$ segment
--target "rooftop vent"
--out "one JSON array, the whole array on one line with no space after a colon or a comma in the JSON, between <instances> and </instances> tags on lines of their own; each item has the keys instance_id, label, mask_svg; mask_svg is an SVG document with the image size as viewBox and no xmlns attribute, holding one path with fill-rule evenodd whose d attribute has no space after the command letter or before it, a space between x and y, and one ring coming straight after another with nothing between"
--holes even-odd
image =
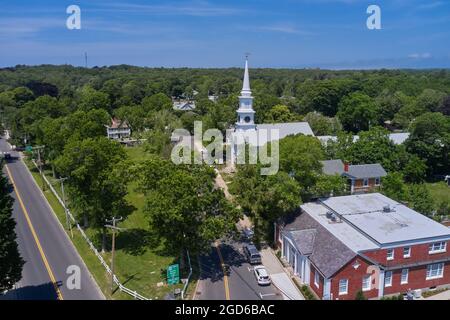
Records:
<instances>
[{"instance_id":1,"label":"rooftop vent","mask_svg":"<svg viewBox=\"0 0 450 320\"><path fill-rule=\"evenodd\" d=\"M383 212L388 213L390 213L392 211L390 206L389 205L385 205L383 208Z\"/></svg>"},{"instance_id":2,"label":"rooftop vent","mask_svg":"<svg viewBox=\"0 0 450 320\"><path fill-rule=\"evenodd\" d=\"M329 211L326 213L326 217L330 220L330 223L338 223L342 222L339 216L334 213L334 212Z\"/></svg>"}]
</instances>

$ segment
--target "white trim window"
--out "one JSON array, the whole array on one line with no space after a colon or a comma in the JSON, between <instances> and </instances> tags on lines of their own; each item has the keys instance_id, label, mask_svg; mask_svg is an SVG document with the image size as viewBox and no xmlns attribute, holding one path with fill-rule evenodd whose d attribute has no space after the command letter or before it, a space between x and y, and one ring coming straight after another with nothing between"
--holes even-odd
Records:
<instances>
[{"instance_id":1,"label":"white trim window","mask_svg":"<svg viewBox=\"0 0 450 320\"><path fill-rule=\"evenodd\" d=\"M369 179L368 178L364 178L363 181L363 185L364 187L368 187L369 185Z\"/></svg>"},{"instance_id":2,"label":"white trim window","mask_svg":"<svg viewBox=\"0 0 450 320\"><path fill-rule=\"evenodd\" d=\"M435 264L431 264L427 266L426 279L426 280L430 280L435 279L442 278L444 274L444 263L439 263Z\"/></svg>"},{"instance_id":3,"label":"white trim window","mask_svg":"<svg viewBox=\"0 0 450 320\"><path fill-rule=\"evenodd\" d=\"M392 271L386 271L385 274L385 283L384 281L385 287L391 287L392 285Z\"/></svg>"},{"instance_id":4,"label":"white trim window","mask_svg":"<svg viewBox=\"0 0 450 320\"><path fill-rule=\"evenodd\" d=\"M387 252L387 260L394 260L394 249L388 249Z\"/></svg>"},{"instance_id":5,"label":"white trim window","mask_svg":"<svg viewBox=\"0 0 450 320\"><path fill-rule=\"evenodd\" d=\"M314 277L314 285L318 288L319 288L320 278L320 276L317 270L315 270Z\"/></svg>"},{"instance_id":6,"label":"white trim window","mask_svg":"<svg viewBox=\"0 0 450 320\"><path fill-rule=\"evenodd\" d=\"M405 268L406 269L402 269L401 276L401 284L406 284L408 283L409 273L409 269Z\"/></svg>"},{"instance_id":7,"label":"white trim window","mask_svg":"<svg viewBox=\"0 0 450 320\"><path fill-rule=\"evenodd\" d=\"M446 252L446 243L444 240L443 242L439 242L433 243L429 245L429 254L441 253Z\"/></svg>"},{"instance_id":8,"label":"white trim window","mask_svg":"<svg viewBox=\"0 0 450 320\"><path fill-rule=\"evenodd\" d=\"M371 275L365 275L363 276L362 285L362 291L367 291L371 290L371 284L372 280Z\"/></svg>"},{"instance_id":9,"label":"white trim window","mask_svg":"<svg viewBox=\"0 0 450 320\"><path fill-rule=\"evenodd\" d=\"M403 250L403 258L410 258L411 256L411 247L407 246L409 247L404 247Z\"/></svg>"},{"instance_id":10,"label":"white trim window","mask_svg":"<svg viewBox=\"0 0 450 320\"><path fill-rule=\"evenodd\" d=\"M344 295L348 294L348 279L343 279L339 280L339 295Z\"/></svg>"},{"instance_id":11,"label":"white trim window","mask_svg":"<svg viewBox=\"0 0 450 320\"><path fill-rule=\"evenodd\" d=\"M375 186L380 186L381 184L381 180L378 176L378 178L375 178Z\"/></svg>"}]
</instances>

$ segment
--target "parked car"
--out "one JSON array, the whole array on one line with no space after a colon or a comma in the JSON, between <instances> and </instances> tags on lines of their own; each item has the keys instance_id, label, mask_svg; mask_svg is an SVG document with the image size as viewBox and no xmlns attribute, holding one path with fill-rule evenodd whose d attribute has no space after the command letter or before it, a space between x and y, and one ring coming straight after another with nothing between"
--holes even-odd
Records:
<instances>
[{"instance_id":1,"label":"parked car","mask_svg":"<svg viewBox=\"0 0 450 320\"><path fill-rule=\"evenodd\" d=\"M261 256L259 252L256 247L252 244L246 244L248 245L244 245L243 250L247 261L251 264L261 264Z\"/></svg>"},{"instance_id":2,"label":"parked car","mask_svg":"<svg viewBox=\"0 0 450 320\"><path fill-rule=\"evenodd\" d=\"M259 285L269 285L271 284L271 280L269 275L265 267L261 265L259 266L254 267L254 273L256 278Z\"/></svg>"},{"instance_id":3,"label":"parked car","mask_svg":"<svg viewBox=\"0 0 450 320\"><path fill-rule=\"evenodd\" d=\"M251 241L254 235L254 231L251 229L246 227L245 229L244 227L243 233L246 239L249 239L247 240Z\"/></svg>"},{"instance_id":4,"label":"parked car","mask_svg":"<svg viewBox=\"0 0 450 320\"><path fill-rule=\"evenodd\" d=\"M6 160L10 160L11 158L11 154L8 152L3 152L3 158Z\"/></svg>"}]
</instances>

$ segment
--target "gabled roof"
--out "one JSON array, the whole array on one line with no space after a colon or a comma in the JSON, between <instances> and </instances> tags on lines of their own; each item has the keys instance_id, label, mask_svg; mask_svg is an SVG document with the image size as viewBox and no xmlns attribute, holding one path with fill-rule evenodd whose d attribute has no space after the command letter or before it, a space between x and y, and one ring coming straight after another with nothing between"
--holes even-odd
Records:
<instances>
[{"instance_id":1,"label":"gabled roof","mask_svg":"<svg viewBox=\"0 0 450 320\"><path fill-rule=\"evenodd\" d=\"M323 164L322 172L327 175L334 175L336 174L343 175L347 177L357 179L372 178L385 177L387 174L383 167L379 164L350 165L347 173L344 169L344 164L342 160L338 159L336 160L331 160L319 161Z\"/></svg>"},{"instance_id":2,"label":"gabled roof","mask_svg":"<svg viewBox=\"0 0 450 320\"><path fill-rule=\"evenodd\" d=\"M174 110L185 111L190 111L195 109L195 102L183 101L179 101L181 102L174 102L173 106Z\"/></svg>"},{"instance_id":3,"label":"gabled roof","mask_svg":"<svg viewBox=\"0 0 450 320\"><path fill-rule=\"evenodd\" d=\"M361 165L350 165L349 167L349 171L347 172L343 172L343 175L352 178L359 179L368 178L385 177L387 174L383 167L379 164L365 164Z\"/></svg>"},{"instance_id":4,"label":"gabled roof","mask_svg":"<svg viewBox=\"0 0 450 320\"><path fill-rule=\"evenodd\" d=\"M305 135L314 136L314 134L310 126L307 122L295 122L291 123L287 123L265 124L257 124L257 130L265 129L266 130L270 130L272 129L279 130L279 138L280 140L290 135L294 135L301 134Z\"/></svg>"},{"instance_id":5,"label":"gabled roof","mask_svg":"<svg viewBox=\"0 0 450 320\"><path fill-rule=\"evenodd\" d=\"M127 120L123 120L123 121L117 118L112 118L111 120L111 124L108 128L116 129L120 128L125 129L129 128L129 124L128 124Z\"/></svg>"},{"instance_id":6,"label":"gabled roof","mask_svg":"<svg viewBox=\"0 0 450 320\"><path fill-rule=\"evenodd\" d=\"M342 160L338 159L339 160L331 160L321 161L321 162L323 166L322 170L324 174L329 175L333 175L337 174L341 175L344 171L344 164Z\"/></svg>"},{"instance_id":7,"label":"gabled roof","mask_svg":"<svg viewBox=\"0 0 450 320\"><path fill-rule=\"evenodd\" d=\"M338 271L355 257L357 254L349 248L307 213L303 212L295 217L293 221L288 222L283 230L283 234L295 240L294 245L303 253L310 250L309 258L310 260L326 278L330 277ZM302 240L306 240L306 243L302 243Z\"/></svg>"},{"instance_id":8,"label":"gabled roof","mask_svg":"<svg viewBox=\"0 0 450 320\"><path fill-rule=\"evenodd\" d=\"M313 251L314 246L314 242L317 231L316 229L307 229L305 230L294 230L288 231L287 230L286 235L303 255L310 255Z\"/></svg>"}]
</instances>

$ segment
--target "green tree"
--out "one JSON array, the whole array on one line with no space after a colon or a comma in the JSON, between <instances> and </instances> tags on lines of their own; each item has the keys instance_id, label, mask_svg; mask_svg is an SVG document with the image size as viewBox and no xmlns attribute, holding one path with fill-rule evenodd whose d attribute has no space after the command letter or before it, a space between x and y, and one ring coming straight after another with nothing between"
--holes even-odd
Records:
<instances>
[{"instance_id":1,"label":"green tree","mask_svg":"<svg viewBox=\"0 0 450 320\"><path fill-rule=\"evenodd\" d=\"M408 190L407 186L404 182L402 173L396 172L390 172L387 176L383 178L382 185L382 193L388 197L395 200L400 202L408 200Z\"/></svg>"},{"instance_id":2,"label":"green tree","mask_svg":"<svg viewBox=\"0 0 450 320\"><path fill-rule=\"evenodd\" d=\"M415 155L412 155L408 153L406 162L402 170L402 174L403 174L406 182L411 183L421 183L425 180L426 176L427 168L426 161L422 159Z\"/></svg>"},{"instance_id":3,"label":"green tree","mask_svg":"<svg viewBox=\"0 0 450 320\"><path fill-rule=\"evenodd\" d=\"M236 197L239 204L247 215L250 216L254 225L255 238L254 242L259 242L263 239L270 242L273 242L273 223L287 214L292 212L298 208L302 202L300 195L300 186L294 179L284 172L280 172L275 175L265 176L260 176L260 165L243 165L238 167L237 174L233 177L233 181L230 186L230 190Z\"/></svg>"},{"instance_id":4,"label":"green tree","mask_svg":"<svg viewBox=\"0 0 450 320\"><path fill-rule=\"evenodd\" d=\"M313 197L321 197L338 196L347 195L347 179L339 175L330 176L328 175L321 175L317 180L315 184L312 188L311 193Z\"/></svg>"},{"instance_id":5,"label":"green tree","mask_svg":"<svg viewBox=\"0 0 450 320\"><path fill-rule=\"evenodd\" d=\"M416 102L417 105L422 107L431 112L437 112L442 105L446 96L446 94L442 92L436 90L430 89L424 89L422 93L417 97Z\"/></svg>"},{"instance_id":6,"label":"green tree","mask_svg":"<svg viewBox=\"0 0 450 320\"><path fill-rule=\"evenodd\" d=\"M9 195L10 187L6 178L2 175L0 170L0 292L11 289L22 277L22 270L24 262L20 255L16 238L15 227L16 223L12 216L13 210L13 198ZM0 160L0 169L2 165Z\"/></svg>"},{"instance_id":7,"label":"green tree","mask_svg":"<svg viewBox=\"0 0 450 320\"><path fill-rule=\"evenodd\" d=\"M299 135L294 136L289 136L281 140L279 148L280 169L294 177L301 186L301 194L303 199L306 200L309 194L310 188L314 186L318 178L322 172L322 166L319 161L324 159L325 156L320 141L314 137Z\"/></svg>"},{"instance_id":8,"label":"green tree","mask_svg":"<svg viewBox=\"0 0 450 320\"><path fill-rule=\"evenodd\" d=\"M103 109L109 111L111 110L111 103L107 94L103 92L95 90L95 89L87 85L80 90L79 95L79 109L83 111L89 111L93 109Z\"/></svg>"},{"instance_id":9,"label":"green tree","mask_svg":"<svg viewBox=\"0 0 450 320\"><path fill-rule=\"evenodd\" d=\"M55 160L56 167L63 177L68 177L67 186L71 206L79 217L84 219L86 225L90 223L95 229L101 230L103 235L102 250L105 250L105 239L106 233L105 220L115 216L125 216L129 214L131 209L124 197L127 195L127 183L129 178L125 164L126 154L120 144L103 137L93 139L89 138L82 141L72 140L65 146L63 154Z\"/></svg>"},{"instance_id":10,"label":"green tree","mask_svg":"<svg viewBox=\"0 0 450 320\"><path fill-rule=\"evenodd\" d=\"M304 121L308 122L311 128L316 136L335 135L342 131L342 125L339 120L335 117L336 118L330 118L322 115L322 114L315 112L310 112L304 117Z\"/></svg>"},{"instance_id":11,"label":"green tree","mask_svg":"<svg viewBox=\"0 0 450 320\"><path fill-rule=\"evenodd\" d=\"M162 93L158 93L153 95L149 97L145 97L142 101L142 106L146 112L152 111L171 110L172 110L172 101L169 97Z\"/></svg>"},{"instance_id":12,"label":"green tree","mask_svg":"<svg viewBox=\"0 0 450 320\"><path fill-rule=\"evenodd\" d=\"M240 214L226 199L222 191L214 187L214 173L212 169L204 166L192 167L176 166L171 164L167 164L170 168L163 167L163 174L157 175L158 179L148 186L146 200L145 212L149 218L150 227L156 237L163 241L168 252L175 254L180 254L182 258L185 249L189 250L193 254L204 252L209 249L212 242L235 230L235 224L239 220ZM149 177L145 177L143 181L149 181ZM151 173L151 177L155 177L155 173ZM146 170L143 174L150 172Z\"/></svg>"},{"instance_id":13,"label":"green tree","mask_svg":"<svg viewBox=\"0 0 450 320\"><path fill-rule=\"evenodd\" d=\"M265 117L265 122L272 123L277 123L294 122L298 120L298 116L290 111L289 107L285 105L274 105L268 112Z\"/></svg>"},{"instance_id":14,"label":"green tree","mask_svg":"<svg viewBox=\"0 0 450 320\"><path fill-rule=\"evenodd\" d=\"M414 99L406 95L402 92L398 91L392 94L387 88L376 98L376 102L381 113L383 121L392 120L397 113L405 106L410 105L414 102Z\"/></svg>"},{"instance_id":15,"label":"green tree","mask_svg":"<svg viewBox=\"0 0 450 320\"><path fill-rule=\"evenodd\" d=\"M408 187L408 196L410 203L410 207L414 210L425 215L430 216L432 215L434 207L434 202L432 197L428 189L425 184L413 184Z\"/></svg>"},{"instance_id":16,"label":"green tree","mask_svg":"<svg viewBox=\"0 0 450 320\"><path fill-rule=\"evenodd\" d=\"M440 113L427 113L418 117L411 125L411 134L409 138L405 143L408 151L413 154L426 161L429 175L436 174L448 174L450 171L450 118L445 116Z\"/></svg>"},{"instance_id":17,"label":"green tree","mask_svg":"<svg viewBox=\"0 0 450 320\"><path fill-rule=\"evenodd\" d=\"M372 98L360 92L355 92L343 98L339 105L339 110L337 115L345 129L352 132L357 133L360 131L368 130L370 127L378 124L380 117L378 107Z\"/></svg>"}]
</instances>

